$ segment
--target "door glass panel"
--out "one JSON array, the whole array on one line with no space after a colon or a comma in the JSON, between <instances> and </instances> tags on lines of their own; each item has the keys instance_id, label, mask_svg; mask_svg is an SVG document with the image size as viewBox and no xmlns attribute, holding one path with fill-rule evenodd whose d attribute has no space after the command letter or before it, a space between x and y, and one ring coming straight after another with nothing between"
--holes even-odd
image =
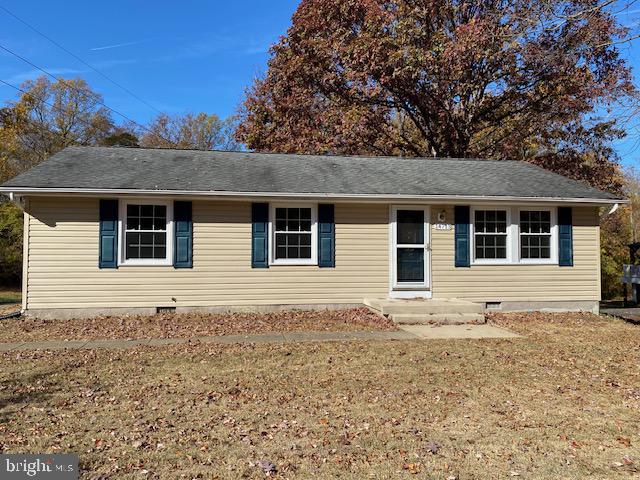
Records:
<instances>
[{"instance_id":1,"label":"door glass panel","mask_svg":"<svg viewBox=\"0 0 640 480\"><path fill-rule=\"evenodd\" d=\"M397 210L397 244L424 244L424 211L420 210Z\"/></svg>"},{"instance_id":2,"label":"door glass panel","mask_svg":"<svg viewBox=\"0 0 640 480\"><path fill-rule=\"evenodd\" d=\"M397 248L397 282L405 282L420 283L424 282L424 248Z\"/></svg>"}]
</instances>

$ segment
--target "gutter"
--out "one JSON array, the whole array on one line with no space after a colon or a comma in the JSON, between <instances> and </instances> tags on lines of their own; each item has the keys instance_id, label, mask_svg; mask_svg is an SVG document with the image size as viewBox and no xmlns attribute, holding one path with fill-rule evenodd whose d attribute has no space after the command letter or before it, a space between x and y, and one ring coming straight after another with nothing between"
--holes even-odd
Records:
<instances>
[{"instance_id":1,"label":"gutter","mask_svg":"<svg viewBox=\"0 0 640 480\"><path fill-rule=\"evenodd\" d=\"M441 195L411 195L389 194L349 194L313 193L252 192L210 191L166 190L122 189L83 189L14 187L0 187L0 193L8 194L10 199L18 198L24 195L67 196L96 196L113 195L199 197L238 198L290 198L314 200L326 199L352 201L429 201L433 203L499 202L567 203L603 205L627 204L630 200L622 199L610 199L563 197L529 197L507 196Z\"/></svg>"}]
</instances>

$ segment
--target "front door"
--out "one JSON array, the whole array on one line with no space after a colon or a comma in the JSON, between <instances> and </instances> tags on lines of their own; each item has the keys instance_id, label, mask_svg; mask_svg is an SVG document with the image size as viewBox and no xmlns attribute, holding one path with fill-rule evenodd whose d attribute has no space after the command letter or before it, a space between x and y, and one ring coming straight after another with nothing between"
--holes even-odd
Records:
<instances>
[{"instance_id":1,"label":"front door","mask_svg":"<svg viewBox=\"0 0 640 480\"><path fill-rule=\"evenodd\" d=\"M430 237L429 208L424 206L394 206L391 210L391 234L392 240L391 257L391 296L402 298L425 297L429 296L430 290Z\"/></svg>"}]
</instances>

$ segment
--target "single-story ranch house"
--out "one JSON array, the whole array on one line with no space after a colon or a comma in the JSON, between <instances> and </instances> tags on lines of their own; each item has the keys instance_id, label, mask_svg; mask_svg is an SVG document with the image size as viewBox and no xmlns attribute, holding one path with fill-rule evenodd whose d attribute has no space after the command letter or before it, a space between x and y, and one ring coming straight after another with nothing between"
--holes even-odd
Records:
<instances>
[{"instance_id":1,"label":"single-story ranch house","mask_svg":"<svg viewBox=\"0 0 640 480\"><path fill-rule=\"evenodd\" d=\"M465 159L377 158L129 148L70 147L1 186L0 190L25 209L23 309L30 315L62 316L168 310L346 306L361 305L365 299L411 298L460 299L503 310L564 309L597 311L600 297L599 216L624 200L524 162Z\"/></svg>"}]
</instances>

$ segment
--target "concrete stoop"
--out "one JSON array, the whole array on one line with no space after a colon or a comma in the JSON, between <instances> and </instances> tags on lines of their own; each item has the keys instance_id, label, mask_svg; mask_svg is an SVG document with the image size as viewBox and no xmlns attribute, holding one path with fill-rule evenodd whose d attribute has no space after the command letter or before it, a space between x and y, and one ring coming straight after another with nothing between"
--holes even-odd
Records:
<instances>
[{"instance_id":1,"label":"concrete stoop","mask_svg":"<svg viewBox=\"0 0 640 480\"><path fill-rule=\"evenodd\" d=\"M486 322L484 312L484 305L463 300L455 299L413 299L409 300L393 299L364 299L364 304L375 311L392 319L397 324L441 324L445 325L466 324L482 324Z\"/></svg>"}]
</instances>

